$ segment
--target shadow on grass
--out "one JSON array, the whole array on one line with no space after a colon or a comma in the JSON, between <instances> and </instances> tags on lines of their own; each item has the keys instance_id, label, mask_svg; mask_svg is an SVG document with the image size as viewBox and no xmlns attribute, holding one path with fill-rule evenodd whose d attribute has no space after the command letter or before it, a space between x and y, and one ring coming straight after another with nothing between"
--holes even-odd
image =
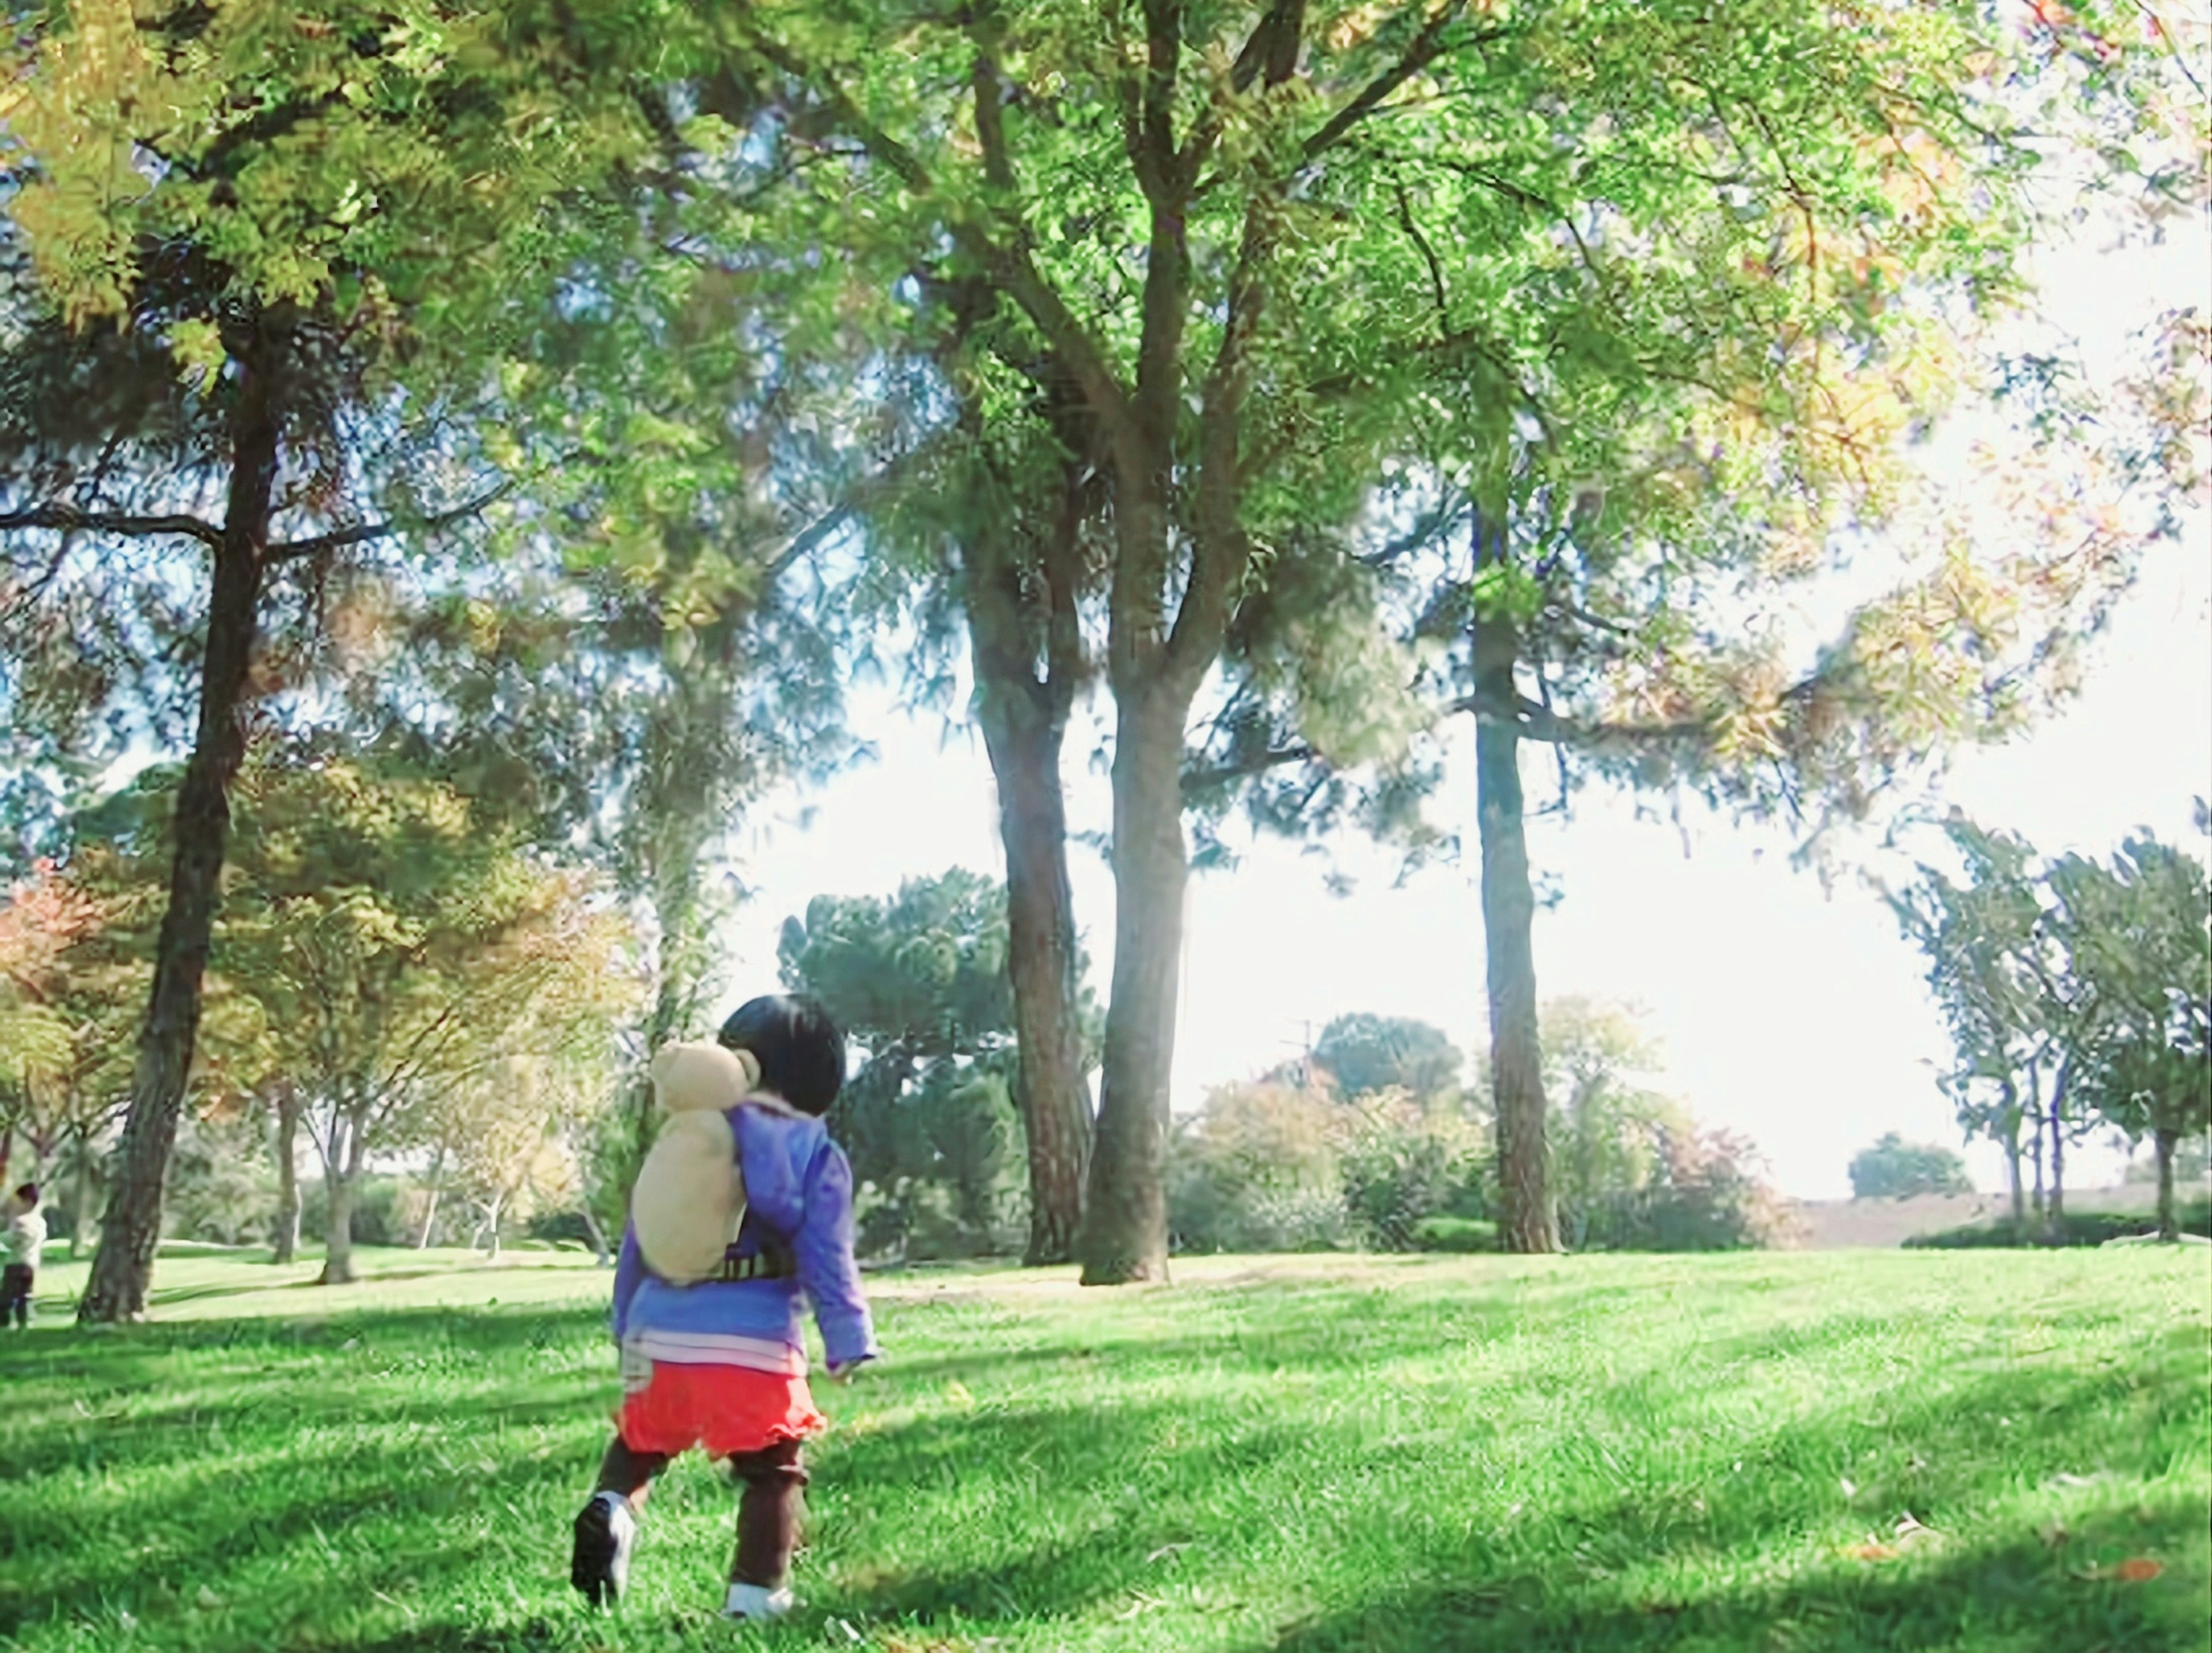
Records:
<instances>
[{"instance_id":1,"label":"shadow on grass","mask_svg":"<svg viewBox=\"0 0 2212 1653\"><path fill-rule=\"evenodd\" d=\"M1790 1653L1930 1653L1934 1650L2034 1648L2040 1653L2176 1653L2206 1644L2201 1590L2173 1577L2132 1583L2084 1576L2077 1559L2089 1549L2119 1550L2141 1541L2146 1525L2172 1533L2203 1518L2203 1507L2179 1498L2131 1515L2110 1515L2082 1526L2064 1551L2033 1539L1876 1565L1847 1560L1784 1584L1627 1600L1608 1580L1523 1575L1419 1583L1304 1620L1244 1653L1638 1653L1638 1650L1790 1650Z\"/></svg>"}]
</instances>

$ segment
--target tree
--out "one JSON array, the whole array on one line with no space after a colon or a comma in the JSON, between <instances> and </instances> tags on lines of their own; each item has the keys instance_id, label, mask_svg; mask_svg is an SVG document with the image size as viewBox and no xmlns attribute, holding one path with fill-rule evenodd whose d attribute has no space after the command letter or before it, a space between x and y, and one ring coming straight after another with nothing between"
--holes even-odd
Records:
<instances>
[{"instance_id":1,"label":"tree","mask_svg":"<svg viewBox=\"0 0 2212 1653\"><path fill-rule=\"evenodd\" d=\"M1000 1180L1012 1161L1016 1122L1010 1096L1015 1055L1005 888L990 879L957 868L936 878L908 880L894 898L817 896L803 920L787 919L778 951L786 986L816 995L864 1054L860 1066L840 1097L834 1122L853 1156L856 1180L877 1185L894 1203L894 1223L909 1220L912 1190L930 1184L945 1189L970 1237L986 1240L996 1222Z\"/></svg>"},{"instance_id":2,"label":"tree","mask_svg":"<svg viewBox=\"0 0 2212 1653\"><path fill-rule=\"evenodd\" d=\"M467 1120L466 1130L446 1132L449 1144L495 1137L528 1164L515 1130L542 1142L553 1130L551 1117L527 1118L526 1098L550 1108L558 1088L544 1079L516 1079L517 1063L533 1074L608 1043L610 1019L628 1010L630 984L622 960L625 928L580 875L546 866L479 828L465 800L438 784L317 755L243 772L233 884L217 940L216 969L264 1010L280 1067L304 1097L303 1121L321 1160L329 1198L325 1284L351 1279L351 1205L370 1155L438 1139L437 1121ZM501 1198L520 1185L498 1183Z\"/></svg>"},{"instance_id":3,"label":"tree","mask_svg":"<svg viewBox=\"0 0 2212 1653\"><path fill-rule=\"evenodd\" d=\"M1585 1249L1602 1205L1650 1187L1663 1166L1667 1141L1694 1134L1686 1110L1645 1084L1661 1069L1661 1051L1629 1008L1571 996L1547 1001L1542 1012L1545 1092L1552 1112L1546 1131L1558 1174L1554 1189L1569 1248Z\"/></svg>"},{"instance_id":4,"label":"tree","mask_svg":"<svg viewBox=\"0 0 2212 1653\"><path fill-rule=\"evenodd\" d=\"M602 1051L600 1061L580 1063L564 1074L556 1062L574 1053L559 1051L529 1056L514 1054L471 1073L435 1097L427 1132L451 1161L451 1175L459 1189L476 1207L489 1257L498 1260L504 1223L527 1221L546 1200L569 1200L582 1192L579 1165L568 1138L572 1123L606 1107L605 1078L612 1067L610 1052Z\"/></svg>"},{"instance_id":5,"label":"tree","mask_svg":"<svg viewBox=\"0 0 2212 1653\"><path fill-rule=\"evenodd\" d=\"M91 1191L99 1146L126 1100L129 1085L128 1030L143 1000L146 916L159 891L118 883L80 859L65 867L44 860L12 889L0 911L0 1136L25 1136L41 1176L49 1159L67 1164L73 1190L70 1255L74 1261L89 1232Z\"/></svg>"},{"instance_id":6,"label":"tree","mask_svg":"<svg viewBox=\"0 0 2212 1653\"><path fill-rule=\"evenodd\" d=\"M1945 1194L1971 1193L1972 1184L1958 1154L1940 1146L1908 1143L1893 1131L1853 1157L1848 1170L1855 1199L1903 1198L1921 1194Z\"/></svg>"},{"instance_id":7,"label":"tree","mask_svg":"<svg viewBox=\"0 0 2212 1653\"><path fill-rule=\"evenodd\" d=\"M400 381L465 388L487 348L488 300L519 285L546 290L558 239L541 233L553 194L631 150L636 112L617 88L595 80L601 46L569 16L453 12L403 28L377 9L337 0L275 33L252 9L132 8L84 0L43 13L15 33L0 60L0 113L21 181L6 199L10 228L29 249L50 361L94 389L89 398L55 398L53 374L28 379L35 463L8 466L0 526L39 545L23 557L34 592L55 597L79 562L111 571L142 543L156 550L156 589L195 544L208 557L192 746L173 813L174 866L117 1174L81 1319L116 1320L142 1314L158 1233L161 1182L187 1084L228 829L228 792L241 763L264 605L287 576L441 516L421 495L452 481L434 458L416 470L369 462L399 428L422 436L426 407ZM388 486L393 513L375 520L354 495L364 471ZM118 394L116 362L157 396Z\"/></svg>"},{"instance_id":8,"label":"tree","mask_svg":"<svg viewBox=\"0 0 2212 1653\"><path fill-rule=\"evenodd\" d=\"M1716 676L1680 605L1655 597L1674 572L1744 565L1819 544L1842 495L1877 496L1873 455L1939 397L1930 317L1948 297L1995 298L2016 234L2026 90L1983 96L2018 66L2008 40L1965 4L1901 18L1766 6L1681 15L1627 4L1567 11L1279 4L1255 19L1158 3L1133 10L1061 3L918 16L901 9L798 6L733 15L718 39L779 130L843 141L866 164L799 171L795 223L848 222L867 203L856 246L926 304L971 274L989 282L1018 320L993 347L1009 362L1042 357L1080 392L1113 495L1104 665L1115 698L1115 966L1083 1255L1092 1283L1158 1277L1165 1254L1162 1181L1185 851L1180 765L1193 704L1247 602L1262 598L1303 525L1346 522L1378 488L1454 531L1480 516L1457 603L1430 605L1439 634L1468 641L1462 700L1479 715L1492 996L1511 1244L1550 1249L1517 744L1605 731L1625 769L1690 728L1699 751L1743 754L1798 707L1742 672ZM1664 712L1648 719L1594 693L1588 717L1522 695L1527 667L1554 678L1570 635L1594 691L1623 633ZM2065 99L2115 76L2064 27ZM1600 619L1577 633L1530 623L1566 605ZM1607 527L1639 556L1598 556L1590 544ZM1676 653L1692 677L1729 692L1686 700ZM1735 513L1747 489L1773 506Z\"/></svg>"},{"instance_id":9,"label":"tree","mask_svg":"<svg viewBox=\"0 0 2212 1653\"><path fill-rule=\"evenodd\" d=\"M2039 1108L2042 1071L2053 1063L2054 1036L2063 1006L2051 988L2043 908L2033 848L2015 836L1989 832L1959 816L1946 821L1945 833L1966 867L1964 884L1923 864L1913 885L1885 895L1904 932L1929 958L1928 981L1952 1034L1958 1060L1946 1081L1967 1131L1991 1136L2004 1149L2014 1227L2025 1232L2028 1213L2020 1139L2024 1121L2032 1126L2037 1145L2037 1202L2040 1209L2045 1121Z\"/></svg>"},{"instance_id":10,"label":"tree","mask_svg":"<svg viewBox=\"0 0 2212 1653\"><path fill-rule=\"evenodd\" d=\"M926 694L943 690L955 632L964 632L975 720L982 734L996 788L1007 894L1009 966L1018 1038L1014 1095L1028 1150L1030 1233L1024 1259L1030 1267L1072 1260L1081 1229L1093 1128L1079 941L1068 872L1062 753L1070 716L1096 671L1084 629L1111 528L1092 433L1078 389L1040 363L1018 373L996 359L978 338L995 322L996 300L985 283L969 279L957 296L953 335L927 349L958 406L951 432L926 432L900 466L900 482L867 516L871 544L879 549L862 589L884 587L919 635L907 668Z\"/></svg>"},{"instance_id":11,"label":"tree","mask_svg":"<svg viewBox=\"0 0 2212 1653\"><path fill-rule=\"evenodd\" d=\"M1339 1093L1350 1099L1396 1087L1420 1100L1456 1096L1465 1057L1441 1030L1418 1020L1361 1012L1339 1016L1326 1025L1313 1048L1312 1060L1329 1073Z\"/></svg>"},{"instance_id":12,"label":"tree","mask_svg":"<svg viewBox=\"0 0 2212 1653\"><path fill-rule=\"evenodd\" d=\"M2173 1161L2181 1140L2212 1127L2212 897L2203 862L2145 832L2127 839L2109 866L2072 854L2052 865L2048 878L2057 904L2051 922L2078 988L2075 1012L2059 1035L2082 1069L2081 1090L2098 1115L2136 1141L2149 1135L2157 1155L2159 1232L2169 1242L2178 1237L2173 1194Z\"/></svg>"}]
</instances>

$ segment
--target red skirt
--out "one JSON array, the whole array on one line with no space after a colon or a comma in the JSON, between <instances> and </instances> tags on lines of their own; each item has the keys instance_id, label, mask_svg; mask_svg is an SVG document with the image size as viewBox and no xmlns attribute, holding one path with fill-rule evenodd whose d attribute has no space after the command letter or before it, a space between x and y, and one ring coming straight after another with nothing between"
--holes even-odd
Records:
<instances>
[{"instance_id":1,"label":"red skirt","mask_svg":"<svg viewBox=\"0 0 2212 1653\"><path fill-rule=\"evenodd\" d=\"M623 1443L635 1452L675 1455L696 1445L715 1458L758 1451L786 1441L803 1441L825 1432L829 1421L815 1408L805 1378L730 1365L654 1361L647 1385L626 1395L617 1415L617 1428Z\"/></svg>"}]
</instances>

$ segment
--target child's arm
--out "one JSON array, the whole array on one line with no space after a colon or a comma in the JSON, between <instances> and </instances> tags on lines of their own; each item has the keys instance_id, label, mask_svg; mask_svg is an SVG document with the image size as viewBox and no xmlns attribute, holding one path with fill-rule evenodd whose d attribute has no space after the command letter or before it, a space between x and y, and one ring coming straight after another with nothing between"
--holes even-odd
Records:
<instances>
[{"instance_id":1,"label":"child's arm","mask_svg":"<svg viewBox=\"0 0 2212 1653\"><path fill-rule=\"evenodd\" d=\"M613 1294L611 1319L613 1334L618 1343L623 1336L630 1303L646 1273L637 1243L634 1226L626 1223L617 1267Z\"/></svg>"},{"instance_id":2,"label":"child's arm","mask_svg":"<svg viewBox=\"0 0 2212 1653\"><path fill-rule=\"evenodd\" d=\"M800 1284L811 1302L833 1376L879 1355L854 1254L852 1182L849 1164L841 1148L825 1139L807 1170L802 1222L793 1241Z\"/></svg>"}]
</instances>

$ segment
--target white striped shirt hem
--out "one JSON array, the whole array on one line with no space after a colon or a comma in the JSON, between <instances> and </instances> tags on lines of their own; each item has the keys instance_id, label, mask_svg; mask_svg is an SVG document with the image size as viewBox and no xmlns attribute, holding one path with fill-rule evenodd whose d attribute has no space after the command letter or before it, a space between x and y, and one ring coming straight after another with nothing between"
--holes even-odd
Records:
<instances>
[{"instance_id":1,"label":"white striped shirt hem","mask_svg":"<svg viewBox=\"0 0 2212 1653\"><path fill-rule=\"evenodd\" d=\"M809 1368L804 1352L780 1340L729 1334L692 1333L649 1328L634 1333L625 1340L627 1347L653 1360L669 1364L732 1365L794 1377L805 1377Z\"/></svg>"}]
</instances>

